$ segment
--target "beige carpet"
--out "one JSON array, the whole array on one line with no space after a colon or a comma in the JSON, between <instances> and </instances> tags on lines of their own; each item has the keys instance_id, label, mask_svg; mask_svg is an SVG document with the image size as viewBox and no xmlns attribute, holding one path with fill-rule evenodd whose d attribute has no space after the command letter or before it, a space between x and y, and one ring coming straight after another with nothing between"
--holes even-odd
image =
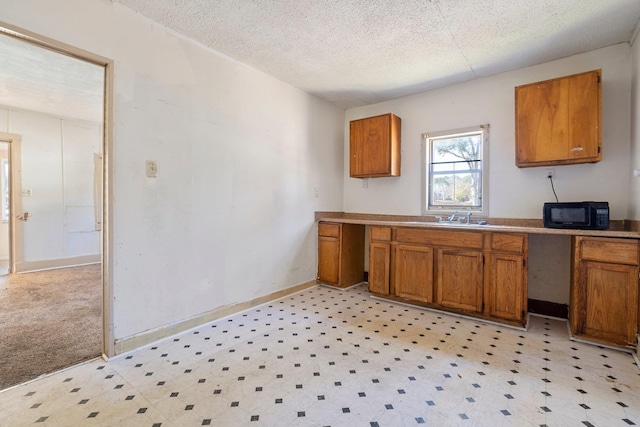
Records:
<instances>
[{"instance_id":1,"label":"beige carpet","mask_svg":"<svg viewBox=\"0 0 640 427\"><path fill-rule=\"evenodd\" d=\"M0 390L101 355L102 351L102 305L101 265L96 264L85 266L11 275L0 277Z\"/></svg>"}]
</instances>

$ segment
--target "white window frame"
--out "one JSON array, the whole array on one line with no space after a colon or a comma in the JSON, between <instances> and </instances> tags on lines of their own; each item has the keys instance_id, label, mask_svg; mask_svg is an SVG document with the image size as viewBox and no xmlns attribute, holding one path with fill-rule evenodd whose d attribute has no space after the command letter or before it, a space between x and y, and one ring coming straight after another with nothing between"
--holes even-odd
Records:
<instances>
[{"instance_id":1,"label":"white window frame","mask_svg":"<svg viewBox=\"0 0 640 427\"><path fill-rule=\"evenodd\" d=\"M458 129L444 131L423 133L422 138L422 169L422 211L423 215L449 215L455 211L464 214L469 212L481 217L488 217L489 213L489 161L489 124L485 124L476 126ZM481 192L480 197L481 203L481 207L449 206L444 207L430 206L430 192L431 172L430 168L431 160L432 141L440 139L469 135L469 134L482 134L481 165Z\"/></svg>"}]
</instances>

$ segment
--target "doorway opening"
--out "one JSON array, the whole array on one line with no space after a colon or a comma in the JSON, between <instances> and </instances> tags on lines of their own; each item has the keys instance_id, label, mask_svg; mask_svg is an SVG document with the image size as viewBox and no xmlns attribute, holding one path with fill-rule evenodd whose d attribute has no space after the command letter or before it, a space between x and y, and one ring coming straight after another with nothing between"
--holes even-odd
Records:
<instances>
[{"instance_id":1,"label":"doorway opening","mask_svg":"<svg viewBox=\"0 0 640 427\"><path fill-rule=\"evenodd\" d=\"M2 337L12 337L10 357L0 357L9 371L23 359L28 359L31 366L42 367L11 383L0 383L1 389L101 355L114 355L111 296L110 229L110 186L112 78L113 64L110 60L20 29L0 23L0 55L9 58L0 73L0 193L0 324L10 325ZM45 340L53 334L45 331L48 324L55 324L63 333L52 340ZM70 357L63 352L77 344L81 347L88 342L91 349L83 348ZM60 307L57 320L49 317L40 325L37 320L56 311L53 307ZM35 348L39 351L23 358L19 353ZM55 365L47 365L44 360L59 356ZM49 302L43 306L36 304L41 298ZM90 317L91 328L82 327ZM34 318L29 323L26 313L34 314ZM52 346L42 352L45 341ZM80 313L88 317L77 318Z\"/></svg>"}]
</instances>

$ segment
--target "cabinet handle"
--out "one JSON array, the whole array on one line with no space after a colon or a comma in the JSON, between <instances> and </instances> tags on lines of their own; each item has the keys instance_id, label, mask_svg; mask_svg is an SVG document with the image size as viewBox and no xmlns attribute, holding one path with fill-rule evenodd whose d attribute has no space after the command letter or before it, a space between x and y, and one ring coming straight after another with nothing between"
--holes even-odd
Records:
<instances>
[{"instance_id":1,"label":"cabinet handle","mask_svg":"<svg viewBox=\"0 0 640 427\"><path fill-rule=\"evenodd\" d=\"M580 151L582 151L585 149L582 147L575 147L570 150L574 152Z\"/></svg>"}]
</instances>

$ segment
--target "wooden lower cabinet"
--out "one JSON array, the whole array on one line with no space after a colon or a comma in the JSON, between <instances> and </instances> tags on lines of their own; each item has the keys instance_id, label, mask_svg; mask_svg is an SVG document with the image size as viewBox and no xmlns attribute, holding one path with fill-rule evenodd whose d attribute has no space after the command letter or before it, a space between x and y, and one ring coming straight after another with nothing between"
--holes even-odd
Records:
<instances>
[{"instance_id":1,"label":"wooden lower cabinet","mask_svg":"<svg viewBox=\"0 0 640 427\"><path fill-rule=\"evenodd\" d=\"M408 245L397 245L395 249L394 266L394 275L395 295L400 297L428 303L433 302L433 250L431 247Z\"/></svg>"},{"instance_id":2,"label":"wooden lower cabinet","mask_svg":"<svg viewBox=\"0 0 640 427\"><path fill-rule=\"evenodd\" d=\"M580 334L620 345L635 345L636 336L637 294L638 267L588 261L581 264L581 272L585 279L582 287L584 295L580 300L579 308L582 314L577 331Z\"/></svg>"},{"instance_id":3,"label":"wooden lower cabinet","mask_svg":"<svg viewBox=\"0 0 640 427\"><path fill-rule=\"evenodd\" d=\"M525 325L526 319L526 283L527 277L525 265L525 257L522 255L503 253L491 253L489 257L487 272L486 314L491 317L519 322Z\"/></svg>"},{"instance_id":4,"label":"wooden lower cabinet","mask_svg":"<svg viewBox=\"0 0 640 427\"><path fill-rule=\"evenodd\" d=\"M528 235L521 233L497 233L493 232L488 234L486 244L488 251L486 255L485 278L485 315L491 318L497 319L524 326L527 320L527 270L528 244Z\"/></svg>"},{"instance_id":5,"label":"wooden lower cabinet","mask_svg":"<svg viewBox=\"0 0 640 427\"><path fill-rule=\"evenodd\" d=\"M371 242L369 249L369 273L368 277L369 287L369 291L376 294L387 295L389 294L390 277L390 243Z\"/></svg>"},{"instance_id":6,"label":"wooden lower cabinet","mask_svg":"<svg viewBox=\"0 0 640 427\"><path fill-rule=\"evenodd\" d=\"M391 247L392 231L391 227L371 226L369 230L369 270L368 274L369 290L372 293L385 296L390 294L391 270Z\"/></svg>"},{"instance_id":7,"label":"wooden lower cabinet","mask_svg":"<svg viewBox=\"0 0 640 427\"><path fill-rule=\"evenodd\" d=\"M371 226L369 244L369 289L371 293L393 300L458 312L520 326L526 325L527 307L527 274L528 234L506 232L433 230L420 227ZM640 327L639 281L640 267L640 242L636 239L582 236L573 236L572 271L570 306L570 325L573 336L633 348L637 343L637 334ZM320 222L318 226L318 280L341 288L363 281L364 265L364 226L355 224Z\"/></svg>"},{"instance_id":8,"label":"wooden lower cabinet","mask_svg":"<svg viewBox=\"0 0 640 427\"><path fill-rule=\"evenodd\" d=\"M369 253L369 288L372 293L395 300L429 307L458 312L520 326L526 325L527 277L526 261L528 248L527 234L519 233L498 233L486 231L451 231L404 227L382 227L372 226L370 230Z\"/></svg>"},{"instance_id":9,"label":"wooden lower cabinet","mask_svg":"<svg viewBox=\"0 0 640 427\"><path fill-rule=\"evenodd\" d=\"M451 308L464 311L479 313L483 312L483 255L481 251L472 251L446 248L437 250L437 275L436 286L437 304L447 308Z\"/></svg>"},{"instance_id":10,"label":"wooden lower cabinet","mask_svg":"<svg viewBox=\"0 0 640 427\"><path fill-rule=\"evenodd\" d=\"M364 278L364 225L320 222L318 226L318 270L317 279L321 282L340 287L347 287L362 282Z\"/></svg>"},{"instance_id":11,"label":"wooden lower cabinet","mask_svg":"<svg viewBox=\"0 0 640 427\"><path fill-rule=\"evenodd\" d=\"M607 238L575 237L573 249L574 253L573 260L570 321L572 333L577 336L623 346L635 346L637 342L638 318L639 249L637 240Z\"/></svg>"},{"instance_id":12,"label":"wooden lower cabinet","mask_svg":"<svg viewBox=\"0 0 640 427\"><path fill-rule=\"evenodd\" d=\"M527 235L519 233L499 233L488 231L452 231L405 227L371 226L369 230L369 291L373 294L401 301L430 307L459 312L521 326L526 323L527 302ZM341 287L349 286L361 282L363 277L364 225L319 222L318 228L318 281ZM593 331L600 320L594 320L594 324L587 323L586 330ZM595 251L589 247L585 254ZM596 315L590 315L594 319L599 319Z\"/></svg>"},{"instance_id":13,"label":"wooden lower cabinet","mask_svg":"<svg viewBox=\"0 0 640 427\"><path fill-rule=\"evenodd\" d=\"M335 237L318 236L318 280L330 284L337 284L339 280L340 250L340 239Z\"/></svg>"}]
</instances>

